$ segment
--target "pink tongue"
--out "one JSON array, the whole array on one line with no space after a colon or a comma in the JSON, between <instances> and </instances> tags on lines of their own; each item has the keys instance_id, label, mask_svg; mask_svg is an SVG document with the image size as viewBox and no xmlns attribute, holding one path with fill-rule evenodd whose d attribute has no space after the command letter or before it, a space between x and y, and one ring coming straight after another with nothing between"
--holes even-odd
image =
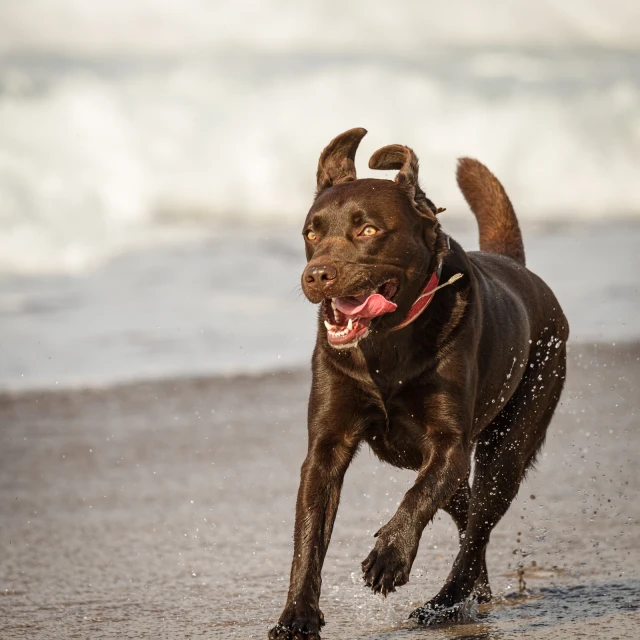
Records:
<instances>
[{"instance_id":1,"label":"pink tongue","mask_svg":"<svg viewBox=\"0 0 640 640\"><path fill-rule=\"evenodd\" d=\"M361 304L356 298L350 297L340 298L336 298L334 302L339 311L349 317L373 318L393 311L397 308L396 304L388 300L380 294L369 295Z\"/></svg>"}]
</instances>

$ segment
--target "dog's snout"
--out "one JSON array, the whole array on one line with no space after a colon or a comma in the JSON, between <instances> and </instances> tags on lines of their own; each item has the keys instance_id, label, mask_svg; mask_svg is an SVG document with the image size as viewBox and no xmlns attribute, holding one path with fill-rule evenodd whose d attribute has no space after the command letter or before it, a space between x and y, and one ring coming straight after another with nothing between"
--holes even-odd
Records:
<instances>
[{"instance_id":1,"label":"dog's snout","mask_svg":"<svg viewBox=\"0 0 640 640\"><path fill-rule=\"evenodd\" d=\"M311 265L306 268L304 274L304 279L308 286L316 288L322 288L326 286L337 277L337 270L334 266L323 264L325 265Z\"/></svg>"}]
</instances>

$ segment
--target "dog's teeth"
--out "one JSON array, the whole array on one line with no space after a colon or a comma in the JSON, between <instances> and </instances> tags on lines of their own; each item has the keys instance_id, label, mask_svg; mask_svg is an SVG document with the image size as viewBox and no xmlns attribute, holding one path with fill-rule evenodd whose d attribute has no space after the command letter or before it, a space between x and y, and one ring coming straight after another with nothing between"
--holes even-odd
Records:
<instances>
[{"instance_id":1,"label":"dog's teeth","mask_svg":"<svg viewBox=\"0 0 640 640\"><path fill-rule=\"evenodd\" d=\"M326 320L324 322L326 329L330 331L332 329L332 325Z\"/></svg>"},{"instance_id":2,"label":"dog's teeth","mask_svg":"<svg viewBox=\"0 0 640 640\"><path fill-rule=\"evenodd\" d=\"M347 327L347 331L351 331L353 328L353 323L351 318L349 318Z\"/></svg>"}]
</instances>

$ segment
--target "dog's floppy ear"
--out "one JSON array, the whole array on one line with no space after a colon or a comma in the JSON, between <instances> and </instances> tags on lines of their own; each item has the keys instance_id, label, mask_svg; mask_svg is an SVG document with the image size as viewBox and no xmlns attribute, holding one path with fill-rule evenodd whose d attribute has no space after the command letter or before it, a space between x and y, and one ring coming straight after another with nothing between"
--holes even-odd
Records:
<instances>
[{"instance_id":1,"label":"dog's floppy ear","mask_svg":"<svg viewBox=\"0 0 640 640\"><path fill-rule=\"evenodd\" d=\"M439 226L436 214L443 210L436 207L433 202L429 199L421 188L418 181L418 158L411 148L396 144L383 147L373 154L369 162L369 168L377 170L399 170L394 181L405 191L412 201L424 223L424 239L427 246L439 257L447 246L438 241L444 237L438 232Z\"/></svg>"},{"instance_id":2,"label":"dog's floppy ear","mask_svg":"<svg viewBox=\"0 0 640 640\"><path fill-rule=\"evenodd\" d=\"M316 196L329 187L337 184L356 180L355 155L358 147L367 130L363 128L353 128L339 135L331 141L321 154L318 165L317 174L317 185Z\"/></svg>"},{"instance_id":3,"label":"dog's floppy ear","mask_svg":"<svg viewBox=\"0 0 640 640\"><path fill-rule=\"evenodd\" d=\"M401 145L396 144L383 147L372 155L369 162L369 168L377 170L399 170L394 181L400 186L404 188L416 204L421 212L436 215L439 211L429 199L421 188L418 181L419 165L417 156L411 148Z\"/></svg>"}]
</instances>

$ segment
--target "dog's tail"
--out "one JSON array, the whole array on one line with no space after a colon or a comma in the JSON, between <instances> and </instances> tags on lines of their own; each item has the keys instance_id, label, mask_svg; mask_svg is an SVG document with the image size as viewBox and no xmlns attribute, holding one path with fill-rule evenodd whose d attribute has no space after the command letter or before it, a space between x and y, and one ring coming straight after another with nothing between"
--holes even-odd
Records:
<instances>
[{"instance_id":1,"label":"dog's tail","mask_svg":"<svg viewBox=\"0 0 640 640\"><path fill-rule=\"evenodd\" d=\"M480 239L480 250L510 257L523 265L525 264L525 255L523 241L517 218L512 205L503 187L496 177L482 164L475 159L467 158L462 158L458 160L457 177L458 185L475 216L478 222Z\"/></svg>"}]
</instances>

